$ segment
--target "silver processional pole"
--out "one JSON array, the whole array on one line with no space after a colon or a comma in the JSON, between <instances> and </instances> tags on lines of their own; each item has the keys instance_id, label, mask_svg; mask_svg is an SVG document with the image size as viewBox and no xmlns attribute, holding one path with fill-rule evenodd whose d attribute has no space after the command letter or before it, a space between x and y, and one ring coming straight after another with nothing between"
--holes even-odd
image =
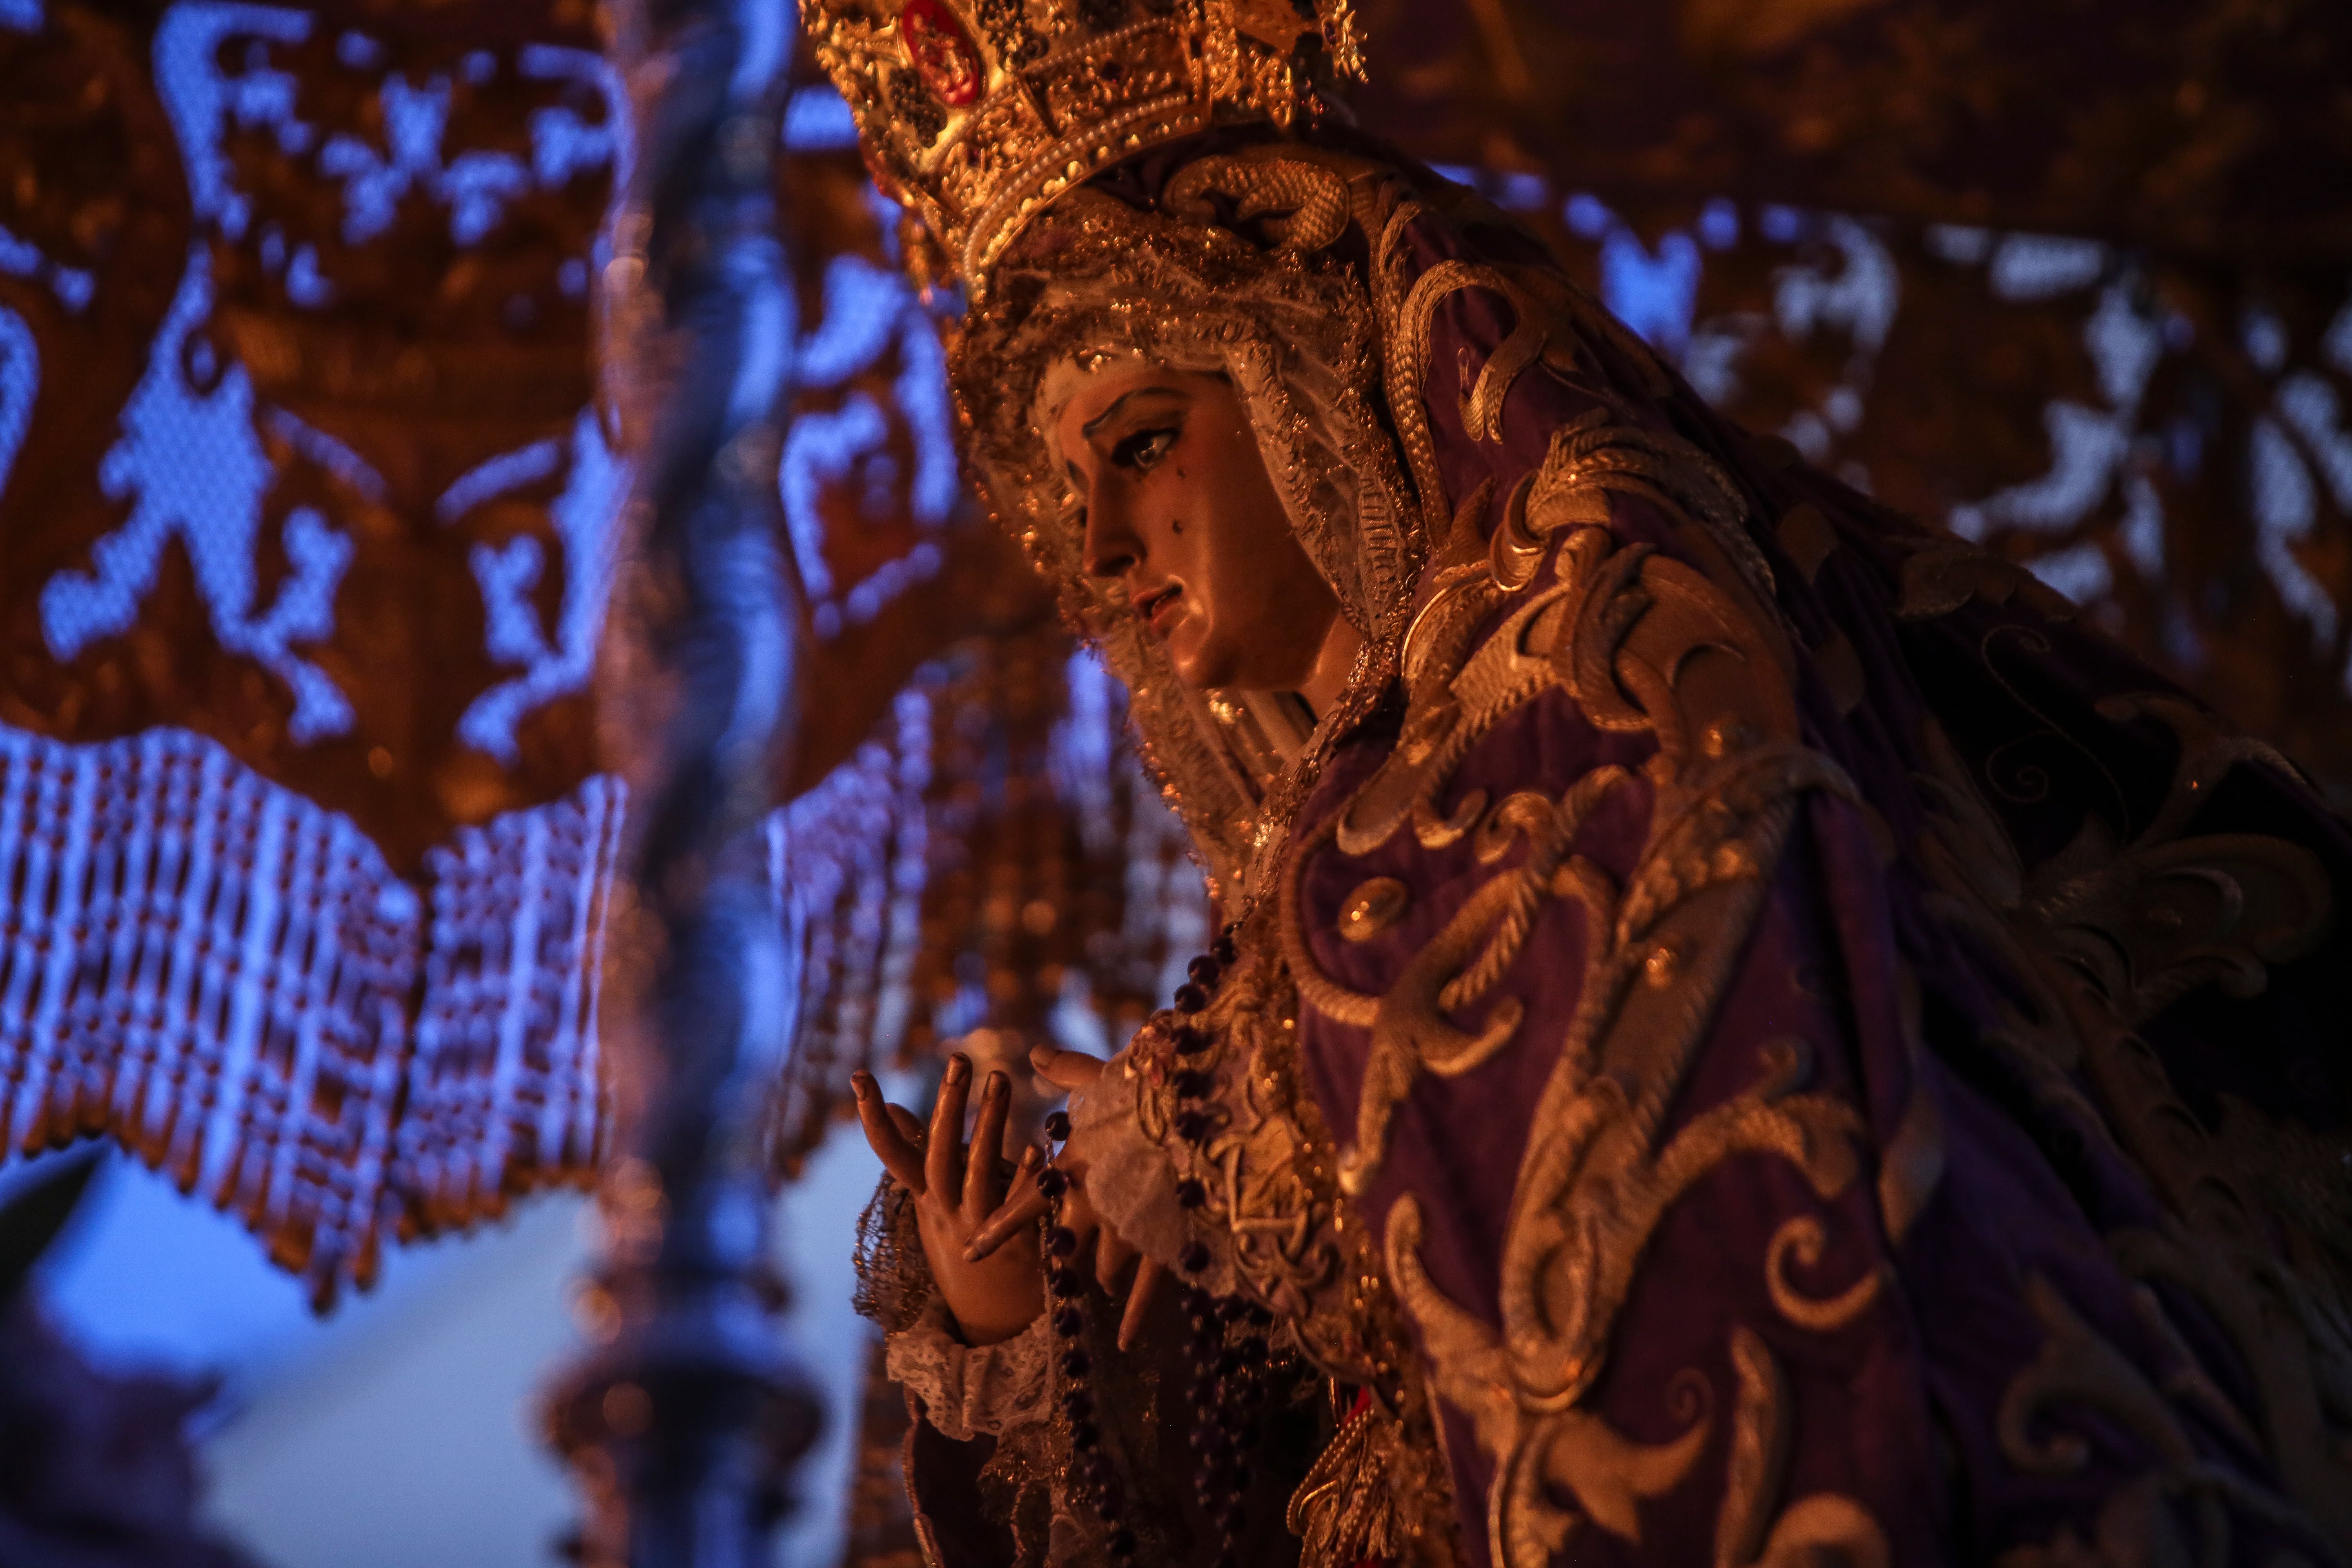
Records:
<instances>
[{"instance_id":1,"label":"silver processional pole","mask_svg":"<svg viewBox=\"0 0 2352 1568\"><path fill-rule=\"evenodd\" d=\"M787 1505L790 1466L814 1435L818 1406L784 1353L761 1122L797 1011L796 970L769 897L761 826L793 739L800 626L774 479L795 312L774 209L782 95L797 21L791 0L625 0L615 18L614 58L633 100L636 152L602 279L605 361L635 479L598 687L601 755L629 784L629 835L610 923L604 1031L615 1130L600 1195L608 1252L586 1292L603 1335L552 1396L550 1426L587 1494L579 1556L591 1568L766 1568L768 1536Z\"/></svg>"}]
</instances>

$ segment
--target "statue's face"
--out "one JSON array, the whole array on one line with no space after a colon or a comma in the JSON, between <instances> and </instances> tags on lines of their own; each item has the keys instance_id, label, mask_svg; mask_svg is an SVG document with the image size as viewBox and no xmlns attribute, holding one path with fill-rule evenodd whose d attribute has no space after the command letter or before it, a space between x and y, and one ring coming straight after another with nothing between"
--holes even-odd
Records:
<instances>
[{"instance_id":1,"label":"statue's face","mask_svg":"<svg viewBox=\"0 0 2352 1568\"><path fill-rule=\"evenodd\" d=\"M1165 648L1179 677L1191 687L1291 692L1307 689L1339 617L1338 600L1297 542L1234 388L1222 377L1168 370L1123 359L1077 379L1076 388L1053 417L1051 434L1084 506L1084 564L1091 575L1124 581L1129 605Z\"/></svg>"}]
</instances>

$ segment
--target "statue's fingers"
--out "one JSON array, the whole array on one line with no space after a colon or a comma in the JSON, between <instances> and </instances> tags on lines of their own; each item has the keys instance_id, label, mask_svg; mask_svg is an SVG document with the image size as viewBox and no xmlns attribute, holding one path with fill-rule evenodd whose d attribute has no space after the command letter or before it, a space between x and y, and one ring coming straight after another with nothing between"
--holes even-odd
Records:
<instances>
[{"instance_id":1,"label":"statue's fingers","mask_svg":"<svg viewBox=\"0 0 2352 1568\"><path fill-rule=\"evenodd\" d=\"M1001 1204L1004 1189L1002 1171L1003 1134L1009 1110L1011 1081L1003 1071L991 1071L983 1087L981 1106L971 1142L966 1154L963 1198L967 1215L976 1218L987 1215Z\"/></svg>"},{"instance_id":2,"label":"statue's fingers","mask_svg":"<svg viewBox=\"0 0 2352 1568\"><path fill-rule=\"evenodd\" d=\"M892 1177L918 1195L925 1190L923 1160L898 1117L913 1124L913 1119L901 1110L884 1101L877 1083L868 1073L853 1074L852 1086L861 1126L870 1145Z\"/></svg>"},{"instance_id":3,"label":"statue's fingers","mask_svg":"<svg viewBox=\"0 0 2352 1568\"><path fill-rule=\"evenodd\" d=\"M1138 1256L1137 1250L1111 1229L1105 1226L1098 1232L1096 1252L1096 1277L1107 1295L1117 1296L1119 1283L1127 1269Z\"/></svg>"},{"instance_id":4,"label":"statue's fingers","mask_svg":"<svg viewBox=\"0 0 2352 1568\"><path fill-rule=\"evenodd\" d=\"M1086 1089L1099 1077L1107 1064L1103 1059L1082 1052L1065 1050L1041 1044L1032 1048L1030 1058L1033 1068L1057 1087L1066 1091Z\"/></svg>"},{"instance_id":5,"label":"statue's fingers","mask_svg":"<svg viewBox=\"0 0 2352 1568\"><path fill-rule=\"evenodd\" d=\"M926 1176L929 1191L942 1204L952 1205L961 1188L963 1121L968 1102L971 1071L971 1058L960 1052L951 1055L932 1110L926 1156Z\"/></svg>"},{"instance_id":6,"label":"statue's fingers","mask_svg":"<svg viewBox=\"0 0 2352 1568\"><path fill-rule=\"evenodd\" d=\"M978 1262L989 1257L1007 1240L1022 1233L1047 1210L1049 1201L1032 1178L1035 1168L1030 1158L1037 1153L1033 1150L1025 1158L1009 1197L972 1236L963 1254L967 1262Z\"/></svg>"},{"instance_id":7,"label":"statue's fingers","mask_svg":"<svg viewBox=\"0 0 2352 1568\"><path fill-rule=\"evenodd\" d=\"M1117 1345L1123 1352L1131 1351L1140 1336L1150 1306L1163 1274L1161 1267L1150 1257L1144 1257L1138 1265L1135 1279L1127 1299L1118 1333Z\"/></svg>"},{"instance_id":8,"label":"statue's fingers","mask_svg":"<svg viewBox=\"0 0 2352 1568\"><path fill-rule=\"evenodd\" d=\"M910 1149L919 1154L926 1145L928 1134L925 1125L912 1111L893 1102L887 1105L888 1117Z\"/></svg>"},{"instance_id":9,"label":"statue's fingers","mask_svg":"<svg viewBox=\"0 0 2352 1568\"><path fill-rule=\"evenodd\" d=\"M998 1207L1005 1202L1020 1198L1034 1188L1046 1157L1044 1148L1034 1143L1024 1147L1017 1162L1009 1168L1004 1196L999 1199Z\"/></svg>"}]
</instances>

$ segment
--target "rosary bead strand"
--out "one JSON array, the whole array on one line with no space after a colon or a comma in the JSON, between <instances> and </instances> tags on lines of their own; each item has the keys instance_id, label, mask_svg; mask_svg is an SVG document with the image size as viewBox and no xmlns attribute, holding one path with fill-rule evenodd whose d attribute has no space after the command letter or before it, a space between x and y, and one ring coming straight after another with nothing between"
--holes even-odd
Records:
<instances>
[{"instance_id":1,"label":"rosary bead strand","mask_svg":"<svg viewBox=\"0 0 2352 1568\"><path fill-rule=\"evenodd\" d=\"M1069 1188L1066 1173L1048 1164L1039 1174L1038 1185L1048 1200L1045 1244L1047 1289L1054 1305L1050 1325L1062 1347L1055 1361L1059 1405L1067 1422L1076 1470L1105 1533L1106 1548L1114 1565L1132 1563L1137 1548L1136 1536L1122 1521L1116 1466L1103 1447L1098 1412L1091 1383L1092 1361L1083 1343L1087 1326L1083 1281L1070 1263L1079 1247L1076 1234L1062 1223L1062 1205ZM1059 1136L1067 1137L1066 1115Z\"/></svg>"},{"instance_id":2,"label":"rosary bead strand","mask_svg":"<svg viewBox=\"0 0 2352 1568\"><path fill-rule=\"evenodd\" d=\"M1263 1335L1274 1320L1265 1309L1236 1297L1217 1298L1195 1282L1183 1287L1191 1367L1192 1447L1198 1460L1193 1487L1202 1519L1217 1535L1213 1568L1239 1568L1250 1473L1242 1458L1256 1440L1256 1409L1264 1402L1268 1346ZM1137 1542L1121 1522L1115 1466L1101 1446L1088 1354L1079 1343L1086 1331L1082 1283L1069 1263L1078 1248L1077 1237L1059 1221L1069 1178L1050 1163L1039 1175L1039 1189L1049 1201L1045 1246L1053 1330L1065 1345L1055 1363L1076 1464L1106 1531L1113 1563L1131 1563ZM1237 955L1230 925L1208 952L1190 961L1187 981L1175 992L1170 1041L1180 1056L1197 1056L1212 1043L1211 1036L1187 1020L1205 1009ZM1205 1101L1214 1086L1209 1071L1185 1067L1171 1080L1181 1103ZM1198 1145L1214 1130L1209 1114L1193 1102L1180 1110L1173 1124L1180 1136ZM1206 1243L1194 1238L1179 1252L1179 1270L1196 1280L1213 1261ZM1187 1177L1177 1185L1177 1201L1187 1210L1203 1207L1209 1194L1201 1179ZM1055 1111L1046 1119L1046 1134L1059 1143L1071 1131L1067 1111Z\"/></svg>"}]
</instances>

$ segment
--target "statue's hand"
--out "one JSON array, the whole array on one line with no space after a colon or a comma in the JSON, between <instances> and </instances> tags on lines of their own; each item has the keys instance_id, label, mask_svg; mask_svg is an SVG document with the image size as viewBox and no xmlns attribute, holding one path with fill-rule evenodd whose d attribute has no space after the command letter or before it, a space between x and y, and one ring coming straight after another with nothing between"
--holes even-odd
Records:
<instances>
[{"instance_id":1,"label":"statue's hand","mask_svg":"<svg viewBox=\"0 0 2352 1568\"><path fill-rule=\"evenodd\" d=\"M1142 1257L1103 1219L1091 1200L1087 1186L1089 1153L1084 1133L1074 1133L1052 1163L1067 1179L1058 1224L1072 1232L1076 1244L1072 1258L1082 1256L1087 1238L1095 1237L1095 1273L1105 1292L1117 1299L1131 1266L1133 1270L1118 1340L1121 1349L1131 1348L1162 1271L1154 1260ZM1014 1194L971 1239L964 1257L976 1263L995 1257L1010 1239L1034 1233L1028 1228L1048 1202L1033 1181L1025 1192ZM1044 1077L1066 1091L1089 1088L1108 1066L1100 1058L1041 1045L1031 1050L1031 1064Z\"/></svg>"},{"instance_id":2,"label":"statue's hand","mask_svg":"<svg viewBox=\"0 0 2352 1568\"><path fill-rule=\"evenodd\" d=\"M999 1236L1001 1245L976 1258L969 1246L986 1223L1021 1205L1032 1217L1042 1210L1042 1201L1030 1205L1042 1152L1029 1148L1008 1183L1003 1148L1011 1083L1002 1071L989 1074L969 1150L961 1136L972 1068L970 1059L959 1052L950 1058L927 1131L908 1110L885 1102L875 1079L862 1071L852 1078L859 1116L867 1140L893 1178L915 1196L919 1233L932 1278L966 1342L982 1346L1019 1335L1044 1310L1041 1262L1034 1225L1007 1226Z\"/></svg>"}]
</instances>

